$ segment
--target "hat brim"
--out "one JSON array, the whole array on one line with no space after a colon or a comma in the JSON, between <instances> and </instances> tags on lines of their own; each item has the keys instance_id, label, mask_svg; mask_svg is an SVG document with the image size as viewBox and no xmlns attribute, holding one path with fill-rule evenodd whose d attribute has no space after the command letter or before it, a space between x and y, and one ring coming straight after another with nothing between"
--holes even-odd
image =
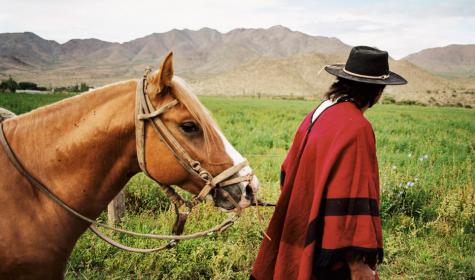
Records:
<instances>
[{"instance_id":1,"label":"hat brim","mask_svg":"<svg viewBox=\"0 0 475 280\"><path fill-rule=\"evenodd\" d=\"M345 64L334 64L332 65L325 66L325 70L329 73L338 77L354 81L366 83L385 85L402 85L407 84L407 80L395 73L390 71L389 73L389 77L385 79L376 79L366 78L355 76L343 71Z\"/></svg>"}]
</instances>

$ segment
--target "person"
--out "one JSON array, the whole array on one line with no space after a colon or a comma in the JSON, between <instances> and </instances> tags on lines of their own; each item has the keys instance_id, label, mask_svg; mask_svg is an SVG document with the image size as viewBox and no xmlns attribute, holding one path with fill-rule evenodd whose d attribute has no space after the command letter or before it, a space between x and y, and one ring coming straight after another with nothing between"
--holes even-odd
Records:
<instances>
[{"instance_id":1,"label":"person","mask_svg":"<svg viewBox=\"0 0 475 280\"><path fill-rule=\"evenodd\" d=\"M375 266L383 260L382 235L381 222L379 212L380 202L378 169L373 128L363 113L377 103L386 85L400 85L408 83L405 79L397 74L389 71L388 53L371 47L359 46L351 49L346 64L326 65L325 70L337 78L325 95L326 100L318 106L316 110L307 115L296 132L292 145L282 165L281 174L281 194L267 230L268 239L263 240L250 277L257 280L270 279L378 279Z\"/></svg>"}]
</instances>

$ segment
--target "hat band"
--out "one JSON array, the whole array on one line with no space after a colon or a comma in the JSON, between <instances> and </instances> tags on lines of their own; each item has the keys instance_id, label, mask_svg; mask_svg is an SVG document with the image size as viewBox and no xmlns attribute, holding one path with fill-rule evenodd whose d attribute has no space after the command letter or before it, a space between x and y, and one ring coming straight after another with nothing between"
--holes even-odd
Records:
<instances>
[{"instance_id":1,"label":"hat band","mask_svg":"<svg viewBox=\"0 0 475 280\"><path fill-rule=\"evenodd\" d=\"M384 79L382 80L388 79L390 75L389 74L377 76L372 76L359 74L346 70L346 68L343 68L343 71L348 74L354 76L362 78L373 79Z\"/></svg>"}]
</instances>

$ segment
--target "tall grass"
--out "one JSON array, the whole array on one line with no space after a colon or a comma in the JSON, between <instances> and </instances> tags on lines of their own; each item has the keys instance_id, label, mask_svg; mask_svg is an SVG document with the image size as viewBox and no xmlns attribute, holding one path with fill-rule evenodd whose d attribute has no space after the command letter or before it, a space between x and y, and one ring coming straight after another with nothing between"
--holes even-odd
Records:
<instances>
[{"instance_id":1,"label":"tall grass","mask_svg":"<svg viewBox=\"0 0 475 280\"><path fill-rule=\"evenodd\" d=\"M475 111L470 109L385 105L377 105L365 114L375 129L381 180L382 210L385 250L385 261L379 269L382 279L475 279L475 199L473 166L475 159ZM122 279L247 279L262 238L254 211L248 210L235 226L223 234L202 239L182 242L174 249L162 253L146 255L123 252L109 246L88 232L80 239L68 264L66 278L71 279L90 279L99 278ZM296 128L305 115L316 106L316 102L244 98L202 97L201 99L214 115L229 140L250 162L262 183L262 197L269 201L276 201L279 195L278 179L279 167L291 142ZM137 231L168 233L173 219L173 213L164 197L148 178L139 173L127 185L127 214L121 226ZM202 205L193 215L186 229L188 233L216 225L225 215L209 205ZM48 96L21 95L5 98L3 93L0 97L0 104L18 113L52 101ZM117 239L133 246L154 246L157 242L115 235ZM270 219L273 209L262 209L266 222Z\"/></svg>"}]
</instances>

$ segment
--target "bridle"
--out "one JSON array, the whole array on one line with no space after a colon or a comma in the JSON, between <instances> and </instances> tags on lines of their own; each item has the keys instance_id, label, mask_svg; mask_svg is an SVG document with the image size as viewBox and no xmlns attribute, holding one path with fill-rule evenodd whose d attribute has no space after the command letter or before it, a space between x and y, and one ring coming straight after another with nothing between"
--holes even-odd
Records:
<instances>
[{"instance_id":1,"label":"bridle","mask_svg":"<svg viewBox=\"0 0 475 280\"><path fill-rule=\"evenodd\" d=\"M193 176L197 177L202 180L205 184L199 194L193 198L194 203L202 202L211 191L217 187L246 182L250 183L254 174L228 179L250 164L246 160L223 171L214 177L206 169L202 167L199 161L193 159L183 147L176 139L159 117L166 112L178 104L178 100L174 99L156 110L149 97L146 92L147 79L150 69L147 69L142 80L138 83L136 93L136 116L135 120L136 132L137 156L140 168L146 175L153 179L147 170L145 158L145 122L149 122L155 131L160 137L181 165ZM235 207L240 207L235 201L231 201ZM218 188L219 192L225 190ZM157 183L161 184L154 179Z\"/></svg>"},{"instance_id":2,"label":"bridle","mask_svg":"<svg viewBox=\"0 0 475 280\"><path fill-rule=\"evenodd\" d=\"M15 168L35 187L64 209L78 218L90 224L89 228L99 237L108 243L116 247L127 251L145 253L155 252L174 247L178 241L199 238L222 232L234 224L241 214L241 207L223 187L244 182L250 184L254 175L236 176L243 168L249 165L246 160L223 171L215 176L202 167L199 161L194 160L172 134L160 118L161 115L177 105L179 101L175 99L159 108L155 109L146 92L147 77L151 69L147 69L142 79L138 82L136 92L136 111L135 116L136 138L136 146L138 162L141 169L148 177L157 182L174 205L176 216L171 235L145 234L114 227L96 221L81 214L69 206L53 193L38 179L32 175L20 162L11 148L5 136L2 123L0 123L0 143ZM172 186L161 184L152 177L147 170L145 158L145 125L147 121L160 137L181 165L193 176L197 177L204 182L204 186L198 195L189 200L184 199ZM182 235L186 221L193 208L203 201L212 190L218 191L235 206L235 211L220 224L207 230L186 235ZM168 240L168 244L155 248L135 248L124 245L112 239L99 231L97 227L101 227L118 232L138 237L163 240Z\"/></svg>"}]
</instances>

